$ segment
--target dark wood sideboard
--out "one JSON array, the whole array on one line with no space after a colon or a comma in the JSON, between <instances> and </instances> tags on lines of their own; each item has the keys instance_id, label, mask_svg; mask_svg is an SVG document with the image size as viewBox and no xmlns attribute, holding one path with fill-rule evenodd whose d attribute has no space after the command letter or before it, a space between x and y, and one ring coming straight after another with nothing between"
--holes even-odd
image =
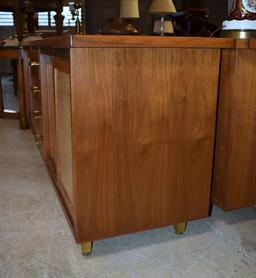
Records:
<instances>
[{"instance_id":1,"label":"dark wood sideboard","mask_svg":"<svg viewBox=\"0 0 256 278\"><path fill-rule=\"evenodd\" d=\"M82 244L82 253L89 254L92 249L92 241L174 224L178 234L184 232L187 221L209 216L214 159L215 156L215 171L219 174L220 161L230 164L231 156L221 160L219 141L223 140L221 151L229 146L233 136L222 140L222 126L225 121L220 114L225 112L225 89L239 80L233 76L233 60L228 58L237 53L247 51L248 42L241 42L231 39L158 37L77 35L52 38L30 43L30 47L40 47L40 84L42 112L42 130L43 138L41 147L44 160L52 177L65 212L77 242ZM218 183L215 174L213 196L217 203L222 204L217 193L231 184ZM250 193L255 194L255 185L247 185L253 187ZM226 99L233 96L226 91ZM219 114L217 125L217 111Z\"/></svg>"}]
</instances>

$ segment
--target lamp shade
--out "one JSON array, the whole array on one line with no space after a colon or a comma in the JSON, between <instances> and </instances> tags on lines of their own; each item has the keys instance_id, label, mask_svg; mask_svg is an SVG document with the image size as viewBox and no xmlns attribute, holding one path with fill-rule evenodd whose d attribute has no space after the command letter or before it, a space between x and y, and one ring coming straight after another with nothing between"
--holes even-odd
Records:
<instances>
[{"instance_id":1,"label":"lamp shade","mask_svg":"<svg viewBox=\"0 0 256 278\"><path fill-rule=\"evenodd\" d=\"M172 1L173 0L153 0L153 1L149 10L150 13L155 14L166 14L175 13L176 11L176 9Z\"/></svg>"},{"instance_id":2,"label":"lamp shade","mask_svg":"<svg viewBox=\"0 0 256 278\"><path fill-rule=\"evenodd\" d=\"M120 17L123 18L139 18L139 7L138 0L121 0L120 13Z\"/></svg>"}]
</instances>

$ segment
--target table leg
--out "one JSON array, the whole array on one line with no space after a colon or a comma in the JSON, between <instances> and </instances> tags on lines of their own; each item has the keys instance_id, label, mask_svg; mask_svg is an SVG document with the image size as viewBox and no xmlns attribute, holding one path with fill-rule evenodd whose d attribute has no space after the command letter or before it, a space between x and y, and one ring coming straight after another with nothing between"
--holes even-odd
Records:
<instances>
[{"instance_id":1,"label":"table leg","mask_svg":"<svg viewBox=\"0 0 256 278\"><path fill-rule=\"evenodd\" d=\"M183 222L185 223L181 223L174 225L174 229L176 234L178 235L182 235L186 230L187 224L187 222Z\"/></svg>"},{"instance_id":2,"label":"table leg","mask_svg":"<svg viewBox=\"0 0 256 278\"><path fill-rule=\"evenodd\" d=\"M87 256L89 256L92 252L93 242L85 242L81 244L81 251L82 255Z\"/></svg>"}]
</instances>

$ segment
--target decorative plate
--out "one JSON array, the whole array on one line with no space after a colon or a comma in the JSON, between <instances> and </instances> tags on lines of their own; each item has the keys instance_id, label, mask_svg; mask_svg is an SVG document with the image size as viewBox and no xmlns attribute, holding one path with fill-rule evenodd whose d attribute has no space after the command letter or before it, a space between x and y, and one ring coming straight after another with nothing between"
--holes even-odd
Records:
<instances>
[{"instance_id":1,"label":"decorative plate","mask_svg":"<svg viewBox=\"0 0 256 278\"><path fill-rule=\"evenodd\" d=\"M256 13L256 0L243 0L242 3L244 7L247 11L252 13Z\"/></svg>"}]
</instances>

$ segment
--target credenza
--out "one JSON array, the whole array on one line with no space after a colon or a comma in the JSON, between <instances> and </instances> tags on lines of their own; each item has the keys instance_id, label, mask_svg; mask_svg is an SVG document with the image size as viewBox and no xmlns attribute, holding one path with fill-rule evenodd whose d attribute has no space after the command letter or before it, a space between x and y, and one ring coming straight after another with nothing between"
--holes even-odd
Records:
<instances>
[{"instance_id":1,"label":"credenza","mask_svg":"<svg viewBox=\"0 0 256 278\"><path fill-rule=\"evenodd\" d=\"M43 146L42 153L76 240L82 247L82 254L90 254L92 250L92 243L97 240L169 225L174 225L177 234L184 233L188 221L208 217L210 209L213 168L217 169L213 185L213 199L221 205L218 193L222 187L234 185L219 183L219 169L233 158L221 158L225 143L229 149L233 137L228 133L229 140L223 138L222 124L226 122L222 116L217 117L218 112L225 113L224 98L229 99L228 87L237 81L229 56L244 51L245 43L231 39L131 36L74 35L51 38L29 43L31 47L40 47L40 68ZM217 136L217 145L222 139L221 148L215 147Z\"/></svg>"},{"instance_id":2,"label":"credenza","mask_svg":"<svg viewBox=\"0 0 256 278\"><path fill-rule=\"evenodd\" d=\"M220 77L219 104L216 145L215 152L215 161L213 185L213 199L219 206L225 210L232 210L252 206L256 204L256 89L254 80L256 67L256 40L241 40L237 42L237 49L222 49L222 63Z\"/></svg>"}]
</instances>

